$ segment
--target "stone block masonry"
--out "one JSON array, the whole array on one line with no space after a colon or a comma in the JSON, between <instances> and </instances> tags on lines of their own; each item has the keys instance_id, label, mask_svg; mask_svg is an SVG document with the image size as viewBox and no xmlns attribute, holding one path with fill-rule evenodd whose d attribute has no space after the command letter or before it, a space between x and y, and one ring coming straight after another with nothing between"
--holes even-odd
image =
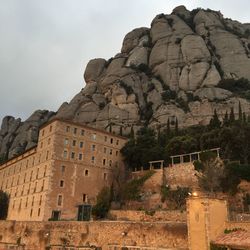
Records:
<instances>
[{"instance_id":1,"label":"stone block masonry","mask_svg":"<svg viewBox=\"0 0 250 250\"><path fill-rule=\"evenodd\" d=\"M26 222L4 221L0 221L0 249L3 245L3 241L5 243L16 245L18 243L26 247L24 249L44 249L50 246L53 250L53 246L61 247L65 246L80 247L84 248L92 246L100 247L102 249L114 249L114 246L125 246L146 247L156 249L162 248L167 249L171 248L172 249L187 250L188 246L187 227L185 223L140 222L97 221L93 222L68 222L64 221L52 222Z\"/></svg>"}]
</instances>

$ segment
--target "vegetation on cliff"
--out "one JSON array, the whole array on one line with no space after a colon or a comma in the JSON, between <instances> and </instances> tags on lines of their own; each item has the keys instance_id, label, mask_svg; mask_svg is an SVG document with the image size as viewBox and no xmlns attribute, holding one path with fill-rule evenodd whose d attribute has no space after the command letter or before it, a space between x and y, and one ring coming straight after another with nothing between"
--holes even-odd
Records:
<instances>
[{"instance_id":1,"label":"vegetation on cliff","mask_svg":"<svg viewBox=\"0 0 250 250\"><path fill-rule=\"evenodd\" d=\"M216 110L208 126L196 126L184 129L180 129L176 126L168 124L167 129L157 133L153 130L149 128L144 128L139 131L136 137L132 136L121 151L129 168L133 170L142 166L145 168L148 166L148 161L165 159L165 165L170 164L170 155L175 155L189 153L196 151L202 151L213 148L220 148L220 154L222 159L224 159L224 166L219 180L211 184L208 179L200 178L204 185L202 186L207 186L208 191L220 190L234 192L241 179L250 181L250 121L241 109L241 104L239 103L238 116L236 120L233 108L230 113L226 113L223 120L219 120ZM211 173L210 169L207 165L214 165L213 158L211 158L212 163L208 160L203 162L200 166L205 175L216 175L216 173Z\"/></svg>"}]
</instances>

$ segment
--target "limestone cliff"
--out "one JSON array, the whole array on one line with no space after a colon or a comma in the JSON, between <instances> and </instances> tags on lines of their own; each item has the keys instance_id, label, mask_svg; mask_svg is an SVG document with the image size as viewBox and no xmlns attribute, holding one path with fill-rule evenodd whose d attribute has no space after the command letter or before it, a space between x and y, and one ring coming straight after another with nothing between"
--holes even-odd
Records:
<instances>
[{"instance_id":1,"label":"limestone cliff","mask_svg":"<svg viewBox=\"0 0 250 250\"><path fill-rule=\"evenodd\" d=\"M246 114L250 114L250 102L237 93L221 87L220 81L227 79L237 79L244 78L250 80L250 24L243 24L229 19L225 19L221 13L216 11L199 9L189 11L183 5L174 9L172 13L167 15L163 14L157 15L152 22L150 28L139 28L130 32L125 36L120 53L108 60L99 58L91 60L86 67L84 74L86 85L69 103L63 103L56 114L48 113L42 115L42 120L37 116L34 128L29 119L22 124L20 120L8 117L3 120L2 128L0 134L0 143L1 153L8 152L9 158L36 143L37 128L53 116L76 121L112 131L116 133L128 134L133 126L134 132L145 124L156 129L165 127L169 118L173 124L177 117L180 127L201 124L207 124L216 108L218 114L222 116L234 106L236 114L240 102L243 110Z\"/></svg>"}]
</instances>

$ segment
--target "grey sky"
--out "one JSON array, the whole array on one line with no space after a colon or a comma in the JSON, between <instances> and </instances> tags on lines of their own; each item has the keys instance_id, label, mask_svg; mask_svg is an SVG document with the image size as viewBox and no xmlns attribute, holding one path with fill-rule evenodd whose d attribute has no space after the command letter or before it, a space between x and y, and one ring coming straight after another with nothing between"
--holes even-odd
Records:
<instances>
[{"instance_id":1,"label":"grey sky","mask_svg":"<svg viewBox=\"0 0 250 250\"><path fill-rule=\"evenodd\" d=\"M134 28L144 26L149 27L152 20L158 13L170 13L174 7L183 4L189 9L200 7L221 10L224 16L244 22L250 22L249 9L250 5L249 0L191 0L185 1L175 0L60 0L0 0L0 119L6 115L11 115L25 119L36 109L47 109L56 111L62 102L70 100L85 84L82 76L86 65L90 59L101 57L107 59L119 52L125 35Z\"/></svg>"}]
</instances>

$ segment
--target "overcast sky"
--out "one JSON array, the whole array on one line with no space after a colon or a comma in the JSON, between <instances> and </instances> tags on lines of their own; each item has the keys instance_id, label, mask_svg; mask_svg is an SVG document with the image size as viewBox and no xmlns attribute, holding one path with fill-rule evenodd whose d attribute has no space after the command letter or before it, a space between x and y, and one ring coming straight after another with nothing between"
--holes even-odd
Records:
<instances>
[{"instance_id":1,"label":"overcast sky","mask_svg":"<svg viewBox=\"0 0 250 250\"><path fill-rule=\"evenodd\" d=\"M152 20L159 13L171 13L172 9L179 5L184 5L190 10L199 7L221 10L224 16L244 22L250 22L250 0L190 0L186 1L176 0L48 0L0 0L0 120L7 114L25 119L36 109L47 109L56 111L62 102L71 100L73 96L83 88L85 84L82 76L87 62L91 59L100 57L108 59L119 52L125 35L134 28L145 26L149 27Z\"/></svg>"}]
</instances>

